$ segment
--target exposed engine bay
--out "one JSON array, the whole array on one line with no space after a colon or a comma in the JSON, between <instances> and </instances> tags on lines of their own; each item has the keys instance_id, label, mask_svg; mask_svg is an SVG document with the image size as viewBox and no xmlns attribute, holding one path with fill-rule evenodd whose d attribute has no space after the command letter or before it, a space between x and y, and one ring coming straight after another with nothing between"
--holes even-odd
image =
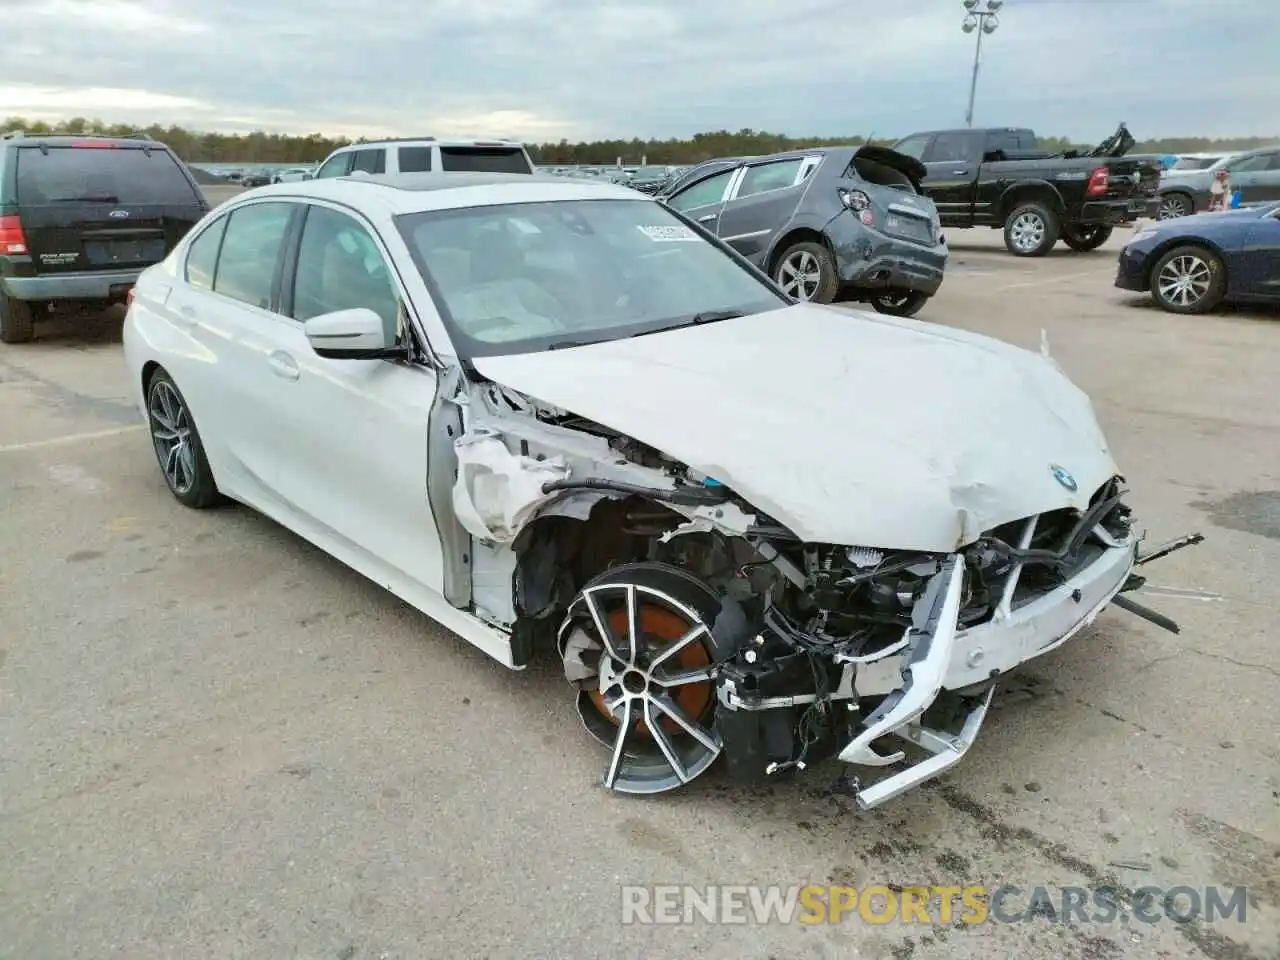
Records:
<instances>
[{"instance_id":1,"label":"exposed engine bay","mask_svg":"<svg viewBox=\"0 0 1280 960\"><path fill-rule=\"evenodd\" d=\"M982 725L997 677L1062 643L1113 601L1168 629L1176 625L1119 595L1142 586L1135 567L1200 539L1194 536L1141 558L1122 476L1111 477L1093 492L1085 509L1059 508L1006 522L947 553L802 541L780 522L739 499L726 479L706 476L627 436L492 383L456 383L464 430L454 442L459 464L452 493L454 512L473 540L472 601L475 614L512 637L513 663L522 667L536 648L555 645L586 730L609 751L603 783L611 790L644 794L677 788L706 771L721 755L735 779L759 782L835 757L862 767L902 768L867 788L855 777L846 781L861 806L870 808L939 773L961 758ZM907 749L925 758L907 764Z\"/></svg>"}]
</instances>

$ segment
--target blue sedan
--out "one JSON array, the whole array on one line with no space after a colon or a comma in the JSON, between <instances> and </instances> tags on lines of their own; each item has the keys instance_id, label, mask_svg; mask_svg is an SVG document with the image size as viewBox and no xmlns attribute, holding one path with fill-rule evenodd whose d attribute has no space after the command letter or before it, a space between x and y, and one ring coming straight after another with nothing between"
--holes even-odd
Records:
<instances>
[{"instance_id":1,"label":"blue sedan","mask_svg":"<svg viewBox=\"0 0 1280 960\"><path fill-rule=\"evenodd\" d=\"M1134 234L1120 254L1115 286L1127 290L1150 292L1157 305L1168 312L1201 315L1225 303L1280 303L1280 204L1272 204L1161 221Z\"/></svg>"}]
</instances>

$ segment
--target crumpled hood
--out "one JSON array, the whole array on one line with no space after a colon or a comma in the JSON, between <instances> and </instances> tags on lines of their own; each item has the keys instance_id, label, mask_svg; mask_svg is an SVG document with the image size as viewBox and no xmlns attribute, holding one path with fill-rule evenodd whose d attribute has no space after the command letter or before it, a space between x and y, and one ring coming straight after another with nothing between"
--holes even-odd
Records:
<instances>
[{"instance_id":1,"label":"crumpled hood","mask_svg":"<svg viewBox=\"0 0 1280 960\"><path fill-rule=\"evenodd\" d=\"M943 552L955 549L1002 523L1065 506L1085 508L1095 490L1118 472L1088 398L1053 365L1039 355L978 335L914 321L815 305L796 305L768 313L594 345L542 353L475 359L476 370L495 382L630 435L722 483L806 541ZM1068 471L1067 486L1054 474Z\"/></svg>"}]
</instances>

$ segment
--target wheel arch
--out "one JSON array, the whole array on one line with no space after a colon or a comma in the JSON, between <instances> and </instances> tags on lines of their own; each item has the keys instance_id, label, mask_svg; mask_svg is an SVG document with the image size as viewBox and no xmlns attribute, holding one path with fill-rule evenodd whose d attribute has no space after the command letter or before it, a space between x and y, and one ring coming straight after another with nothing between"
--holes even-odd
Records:
<instances>
[{"instance_id":1,"label":"wheel arch","mask_svg":"<svg viewBox=\"0 0 1280 960\"><path fill-rule=\"evenodd\" d=\"M140 386L144 400L150 385L151 381L158 371L167 373L158 361L153 360L149 360L142 365L140 376Z\"/></svg>"},{"instance_id":2,"label":"wheel arch","mask_svg":"<svg viewBox=\"0 0 1280 960\"><path fill-rule=\"evenodd\" d=\"M1039 180L1021 182L1008 188L998 202L998 219L1002 224L1014 209L1021 204L1039 201L1045 203L1055 214L1062 216L1065 212L1065 204L1058 190L1046 181Z\"/></svg>"},{"instance_id":3,"label":"wheel arch","mask_svg":"<svg viewBox=\"0 0 1280 960\"><path fill-rule=\"evenodd\" d=\"M1165 254L1179 247L1199 247L1207 250L1215 255L1221 264L1228 288L1231 281L1231 276L1227 256L1221 246L1209 239L1198 237L1176 237L1162 242L1149 253L1143 265L1142 279L1146 289L1150 290L1152 274L1156 265Z\"/></svg>"},{"instance_id":4,"label":"wheel arch","mask_svg":"<svg viewBox=\"0 0 1280 960\"><path fill-rule=\"evenodd\" d=\"M811 225L792 225L782 232L774 242L768 254L764 267L766 273L772 278L775 270L783 254L795 244L805 242L812 242L821 244L835 256L835 251L830 239L824 231Z\"/></svg>"}]
</instances>

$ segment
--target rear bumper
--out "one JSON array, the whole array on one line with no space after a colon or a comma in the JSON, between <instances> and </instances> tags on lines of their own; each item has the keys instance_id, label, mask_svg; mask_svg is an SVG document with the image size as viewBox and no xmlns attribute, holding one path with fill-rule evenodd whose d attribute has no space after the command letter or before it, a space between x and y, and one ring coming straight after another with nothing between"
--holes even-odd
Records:
<instances>
[{"instance_id":1,"label":"rear bumper","mask_svg":"<svg viewBox=\"0 0 1280 960\"><path fill-rule=\"evenodd\" d=\"M144 268L133 268L122 270L79 272L28 277L12 276L0 276L0 291L13 299L27 301L71 300L112 300L123 299L129 288L133 286Z\"/></svg>"},{"instance_id":2,"label":"rear bumper","mask_svg":"<svg viewBox=\"0 0 1280 960\"><path fill-rule=\"evenodd\" d=\"M1120 200L1084 202L1078 217L1072 219L1073 223L1096 225L1108 225L1133 222L1139 219L1154 219L1158 213L1159 205L1159 196L1154 196Z\"/></svg>"},{"instance_id":3,"label":"rear bumper","mask_svg":"<svg viewBox=\"0 0 1280 960\"><path fill-rule=\"evenodd\" d=\"M842 286L868 290L894 289L918 292L928 296L934 295L942 284L948 253L945 243L930 247L891 237L869 228L860 223L850 211L838 215L826 228L835 255Z\"/></svg>"}]
</instances>

